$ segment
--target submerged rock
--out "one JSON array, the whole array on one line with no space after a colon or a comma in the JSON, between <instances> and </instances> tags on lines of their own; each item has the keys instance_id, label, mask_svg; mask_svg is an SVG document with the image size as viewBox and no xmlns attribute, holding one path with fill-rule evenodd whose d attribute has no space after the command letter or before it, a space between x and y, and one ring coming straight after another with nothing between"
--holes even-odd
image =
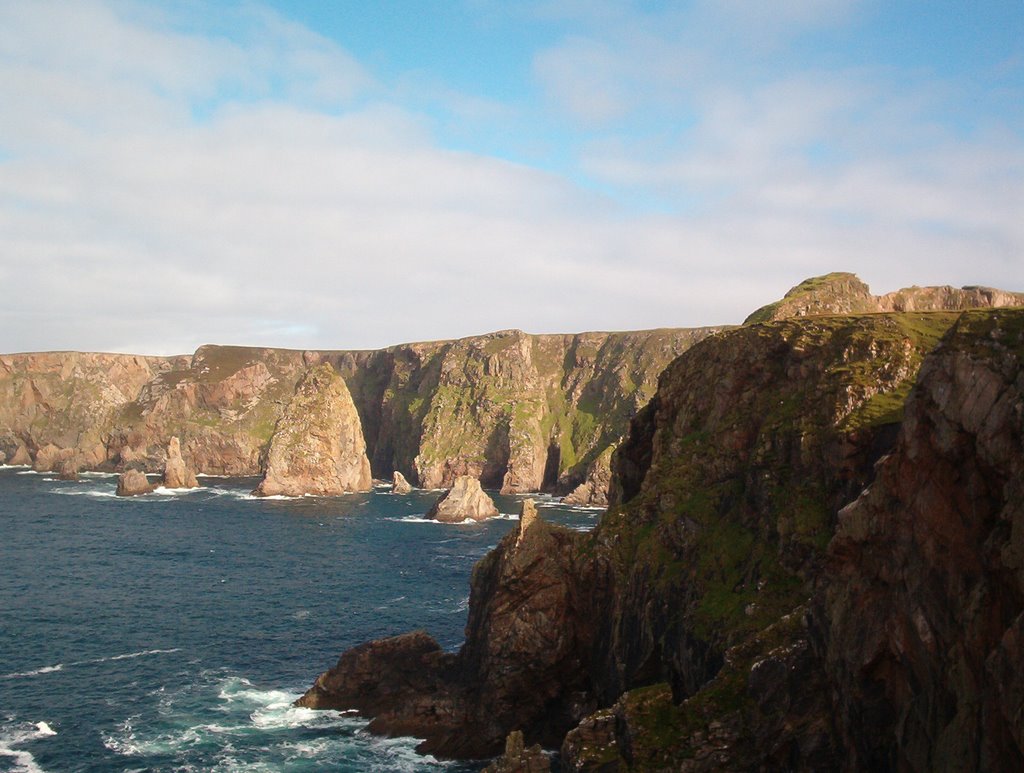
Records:
<instances>
[{"instance_id":1,"label":"submerged rock","mask_svg":"<svg viewBox=\"0 0 1024 773\"><path fill-rule=\"evenodd\" d=\"M295 394L278 422L270 442L264 476L254 493L258 496L284 495L299 496L306 494L330 496L351 492L369 491L372 487L372 478L359 416L345 381L334 370L330 364L324 363L309 370L297 386Z\"/></svg>"},{"instance_id":2,"label":"submerged rock","mask_svg":"<svg viewBox=\"0 0 1024 773\"><path fill-rule=\"evenodd\" d=\"M146 494L153 491L154 487L142 471L132 469L124 471L118 478L116 493L119 496L132 496Z\"/></svg>"},{"instance_id":3,"label":"submerged rock","mask_svg":"<svg viewBox=\"0 0 1024 773\"><path fill-rule=\"evenodd\" d=\"M425 517L448 523L457 523L469 519L479 521L499 515L499 511L490 496L482 490L479 480L469 476L460 476L455 481L453 488L440 497Z\"/></svg>"},{"instance_id":4,"label":"submerged rock","mask_svg":"<svg viewBox=\"0 0 1024 773\"><path fill-rule=\"evenodd\" d=\"M163 484L167 488L175 489L194 488L199 486L195 473L186 466L181 454L180 442L178 437L174 436L170 440L168 445L167 458L164 471Z\"/></svg>"},{"instance_id":5,"label":"submerged rock","mask_svg":"<svg viewBox=\"0 0 1024 773\"><path fill-rule=\"evenodd\" d=\"M411 493L412 487L403 475L402 473L396 470L393 475L392 493L402 495Z\"/></svg>"}]
</instances>

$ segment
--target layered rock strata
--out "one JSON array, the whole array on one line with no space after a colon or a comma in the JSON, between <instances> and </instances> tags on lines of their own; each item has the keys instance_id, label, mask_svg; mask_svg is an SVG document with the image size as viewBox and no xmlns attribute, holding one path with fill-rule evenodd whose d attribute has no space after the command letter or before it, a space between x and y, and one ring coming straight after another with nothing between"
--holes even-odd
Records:
<instances>
[{"instance_id":1,"label":"layered rock strata","mask_svg":"<svg viewBox=\"0 0 1024 773\"><path fill-rule=\"evenodd\" d=\"M426 518L448 523L460 523L468 519L478 521L498 516L499 512L493 500L482 489L479 481L469 476L461 476L455 480L454 487L442 495L426 514Z\"/></svg>"},{"instance_id":2,"label":"layered rock strata","mask_svg":"<svg viewBox=\"0 0 1024 773\"><path fill-rule=\"evenodd\" d=\"M310 369L301 380L283 415L278 421L270 441L263 478L254 492L257 496L283 495L288 496L314 495L329 496L372 489L372 479L359 417L345 382L329 364L324 363Z\"/></svg>"}]
</instances>

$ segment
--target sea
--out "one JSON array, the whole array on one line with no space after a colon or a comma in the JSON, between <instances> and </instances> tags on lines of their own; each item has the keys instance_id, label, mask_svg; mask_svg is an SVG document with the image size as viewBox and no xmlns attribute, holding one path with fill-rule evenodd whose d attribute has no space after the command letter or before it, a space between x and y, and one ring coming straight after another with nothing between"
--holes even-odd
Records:
<instances>
[{"instance_id":1,"label":"sea","mask_svg":"<svg viewBox=\"0 0 1024 773\"><path fill-rule=\"evenodd\" d=\"M328 498L257 499L250 495L256 479L201 477L201 489L118 498L113 475L85 474L76 483L17 467L0 467L0 771L473 771L484 764L441 761L415 753L416 738L381 738L366 732L366 720L352 714L294 708L291 703L347 648L368 640L423 628L452 652L463 642L472 566L516 526L520 497L494 496L502 516L482 523L440 524L422 517L440 493L419 491L401 497L380 484L370 493ZM584 531L593 527L600 511L565 506L543 496L537 502L545 519Z\"/></svg>"}]
</instances>

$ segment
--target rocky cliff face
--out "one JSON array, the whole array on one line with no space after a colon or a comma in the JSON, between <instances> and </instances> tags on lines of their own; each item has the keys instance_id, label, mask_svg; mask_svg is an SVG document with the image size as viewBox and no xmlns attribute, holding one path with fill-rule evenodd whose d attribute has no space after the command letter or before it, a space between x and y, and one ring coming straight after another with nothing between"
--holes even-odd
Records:
<instances>
[{"instance_id":1,"label":"rocky cliff face","mask_svg":"<svg viewBox=\"0 0 1024 773\"><path fill-rule=\"evenodd\" d=\"M39 449L51 444L59 454L75 457L82 469L121 469L129 465L160 473L165 463L167 443L172 435L181 438L183 460L190 469L207 474L257 475L274 429L307 368L327 362L345 379L357 409L373 471L382 478L397 470L422 487L450 487L460 473L480 477L486 486L512 492L533 490L568 491L583 481L594 461L622 436L629 419L653 394L658 373L678 354L716 329L538 336L509 331L455 341L403 345L369 352L304 352L246 347L203 346L192 357L156 358L68 353L5 356L0 361L0 451L10 460L35 462ZM62 463L49 451L41 463Z\"/></svg>"},{"instance_id":2,"label":"rocky cliff face","mask_svg":"<svg viewBox=\"0 0 1024 773\"><path fill-rule=\"evenodd\" d=\"M1024 314L967 313L923 366L895 450L881 461L874 484L841 512L817 616L825 630L828 674L837 694L837 713L848 769L937 771L1024 770L1024 763L1024 566Z\"/></svg>"},{"instance_id":3,"label":"rocky cliff face","mask_svg":"<svg viewBox=\"0 0 1024 773\"><path fill-rule=\"evenodd\" d=\"M306 494L329 496L372 489L372 480L359 416L344 381L329 364L324 363L308 370L297 386L295 393L275 427L268 449L264 474L254 493L258 496L286 495L299 496Z\"/></svg>"},{"instance_id":4,"label":"rocky cliff face","mask_svg":"<svg viewBox=\"0 0 1024 773\"><path fill-rule=\"evenodd\" d=\"M679 358L662 376L656 398L638 415L614 460L613 506L592 535L566 534L540 523L508 536L474 571L466 643L456 656L436 656L429 683L394 701L352 703L350 681L337 670L323 676L305 700L389 715L378 731L403 728L426 740L424 749L446 756L497 754L507 732L522 728L526 742L562 747L566 770L1010 770L1021 766L1022 694L1015 666L1022 653L1021 521L1024 310L999 312L881 314L817 317L753 326L709 338ZM365 673L377 672L373 654L363 649ZM412 666L401 655L389 666L402 674Z\"/></svg>"}]
</instances>

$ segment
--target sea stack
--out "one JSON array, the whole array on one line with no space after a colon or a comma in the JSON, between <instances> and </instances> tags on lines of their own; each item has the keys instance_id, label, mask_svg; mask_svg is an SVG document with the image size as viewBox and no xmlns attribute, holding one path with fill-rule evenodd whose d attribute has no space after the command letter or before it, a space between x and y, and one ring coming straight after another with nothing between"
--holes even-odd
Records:
<instances>
[{"instance_id":1,"label":"sea stack","mask_svg":"<svg viewBox=\"0 0 1024 773\"><path fill-rule=\"evenodd\" d=\"M411 493L412 487L402 473L396 470L393 474L393 478L392 493L402 495Z\"/></svg>"},{"instance_id":2,"label":"sea stack","mask_svg":"<svg viewBox=\"0 0 1024 773\"><path fill-rule=\"evenodd\" d=\"M455 481L452 489L447 492L438 500L427 514L426 518L448 523L458 523L468 519L480 521L497 516L499 512L492 499L482 490L479 480L470 476L459 476Z\"/></svg>"},{"instance_id":3,"label":"sea stack","mask_svg":"<svg viewBox=\"0 0 1024 773\"><path fill-rule=\"evenodd\" d=\"M369 491L372 487L372 477L360 420L350 393L344 381L327 362L308 370L296 388L296 392L278 422L270 441L264 476L254 493L258 496L301 496L305 494L331 496L351 492Z\"/></svg>"},{"instance_id":4,"label":"sea stack","mask_svg":"<svg viewBox=\"0 0 1024 773\"><path fill-rule=\"evenodd\" d=\"M150 493L154 488L149 482L147 476L142 471L131 469L122 473L118 479L116 493L119 496L133 496Z\"/></svg>"},{"instance_id":5,"label":"sea stack","mask_svg":"<svg viewBox=\"0 0 1024 773\"><path fill-rule=\"evenodd\" d=\"M171 489L180 489L197 488L199 484L194 472L187 467L182 457L179 438L175 436L170 438L168 446L167 457L164 471L163 482L164 487Z\"/></svg>"}]
</instances>

